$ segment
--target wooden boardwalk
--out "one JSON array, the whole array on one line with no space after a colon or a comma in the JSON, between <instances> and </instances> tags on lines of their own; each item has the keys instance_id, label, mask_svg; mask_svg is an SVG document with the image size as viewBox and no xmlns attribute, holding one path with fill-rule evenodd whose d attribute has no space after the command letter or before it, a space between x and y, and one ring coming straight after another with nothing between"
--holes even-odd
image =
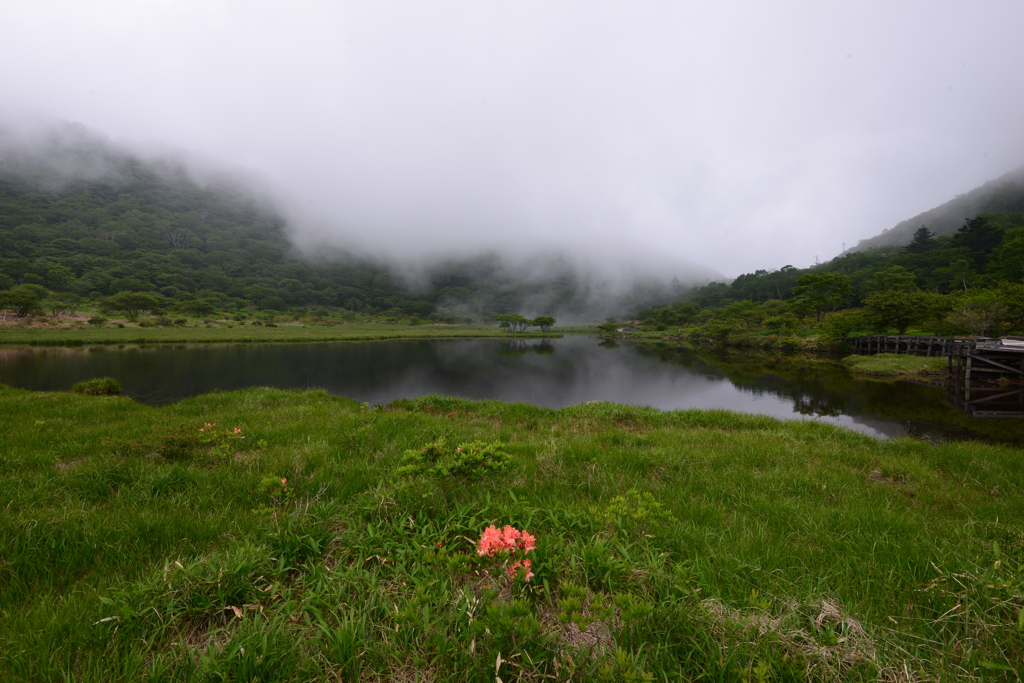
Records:
<instances>
[{"instance_id":1,"label":"wooden boardwalk","mask_svg":"<svg viewBox=\"0 0 1024 683\"><path fill-rule=\"evenodd\" d=\"M854 346L855 352L862 355L873 355L879 353L899 353L928 356L947 356L956 353L958 348L975 343L981 339L988 338L969 339L945 337L898 335L872 335L845 340Z\"/></svg>"},{"instance_id":2,"label":"wooden boardwalk","mask_svg":"<svg viewBox=\"0 0 1024 683\"><path fill-rule=\"evenodd\" d=\"M848 340L858 354L899 353L947 358L950 377L945 383L948 401L974 417L984 418L1001 417L1024 418L1024 391L1018 383L1024 379L1024 338L1008 337L1003 339L987 338L961 338L896 335L873 335ZM1002 379L1017 380L1014 386L984 381Z\"/></svg>"},{"instance_id":3,"label":"wooden boardwalk","mask_svg":"<svg viewBox=\"0 0 1024 683\"><path fill-rule=\"evenodd\" d=\"M872 335L847 340L858 354L869 355L888 353L947 357L950 371L970 382L973 373L996 373L1024 379L1024 338L1010 337L1001 339L980 337L974 338L933 337L901 335Z\"/></svg>"}]
</instances>

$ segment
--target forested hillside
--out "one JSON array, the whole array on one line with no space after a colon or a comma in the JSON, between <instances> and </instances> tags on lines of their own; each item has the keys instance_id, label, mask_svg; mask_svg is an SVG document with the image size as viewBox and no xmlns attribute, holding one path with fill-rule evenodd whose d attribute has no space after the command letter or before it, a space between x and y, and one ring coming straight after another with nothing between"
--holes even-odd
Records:
<instances>
[{"instance_id":1,"label":"forested hillside","mask_svg":"<svg viewBox=\"0 0 1024 683\"><path fill-rule=\"evenodd\" d=\"M201 186L179 165L145 163L134 157L106 155L102 176L61 178L44 166L5 164L0 175L0 285L5 290L17 284L39 284L50 290L95 298L127 291L158 293L170 305L200 298L218 306L233 304L279 310L298 305L339 305L353 309L384 311L398 307L404 314L426 316L435 310L433 302L410 293L385 267L339 253L335 260L312 263L293 256L282 218L267 204L238 186L224 182Z\"/></svg>"},{"instance_id":2,"label":"forested hillside","mask_svg":"<svg viewBox=\"0 0 1024 683\"><path fill-rule=\"evenodd\" d=\"M637 286L612 302L604 285L554 255L526 276L495 255L449 261L418 270L413 277L397 268L335 249L319 249L314 259L296 252L288 238L286 221L271 203L240 183L223 178L200 181L180 162L143 160L79 127L72 127L31 148L0 145L0 291L8 291L8 307L27 312L17 301L48 302L57 308L73 301L106 301L125 292L145 294L139 310L157 309L190 313L249 308L276 312L306 307L327 307L360 314L445 320L479 320L510 312L581 317L603 313L613 304L625 311L666 297L681 288L662 285Z\"/></svg>"},{"instance_id":3,"label":"forested hillside","mask_svg":"<svg viewBox=\"0 0 1024 683\"><path fill-rule=\"evenodd\" d=\"M903 247L880 247L858 252L851 252L820 265L805 269L787 266L776 271L761 270L739 276L731 284L715 283L690 291L685 299L706 306L715 306L737 301L787 300L793 298L797 280L807 273L841 273L849 279L851 290L848 301L849 305L859 305L872 290L871 280L881 271L899 265L913 275L918 288L945 293L979 287L990 287L1002 281L1019 282L1024 276L1024 211L984 214L962 222L960 229L950 236L935 236L929 229L919 226L910 244Z\"/></svg>"},{"instance_id":4,"label":"forested hillside","mask_svg":"<svg viewBox=\"0 0 1024 683\"><path fill-rule=\"evenodd\" d=\"M860 241L854 250L861 251L883 246L904 246L909 244L915 232L923 225L937 236L953 235L963 224L965 220L974 218L983 213L1024 212L1024 166L965 193L943 204L904 221L874 237Z\"/></svg>"},{"instance_id":5,"label":"forested hillside","mask_svg":"<svg viewBox=\"0 0 1024 683\"><path fill-rule=\"evenodd\" d=\"M641 310L635 315L651 328L685 325L703 326L707 334L725 344L743 339L745 344L772 344L761 337L825 334L837 339L859 332L905 332L911 328L934 334L1002 335L1024 333L1024 211L981 214L965 221L952 236L936 236L923 225L916 230L910 244L849 253L808 270L788 266L776 271L761 270L740 276L730 284L714 283L691 291L670 306L663 305Z\"/></svg>"}]
</instances>

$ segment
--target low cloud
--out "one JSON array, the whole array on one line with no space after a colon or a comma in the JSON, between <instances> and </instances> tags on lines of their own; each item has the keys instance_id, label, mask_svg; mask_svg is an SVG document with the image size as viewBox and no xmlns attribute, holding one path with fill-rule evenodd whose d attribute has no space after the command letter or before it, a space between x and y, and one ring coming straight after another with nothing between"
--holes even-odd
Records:
<instances>
[{"instance_id":1,"label":"low cloud","mask_svg":"<svg viewBox=\"0 0 1024 683\"><path fill-rule=\"evenodd\" d=\"M310 2L286 9L277 4L223 0L203 3L16 2L6 10L0 86L10 109L82 123L118 139L156 141L250 170L272 188L302 249L314 250L328 244L414 265L496 251L520 265L548 252L616 278L636 271L690 280L814 262L1020 165L1023 155L1024 86L1016 74L1024 60L1023 5L1010 1L983 4L866 2L845 6L816 3L610 3Z\"/></svg>"}]
</instances>

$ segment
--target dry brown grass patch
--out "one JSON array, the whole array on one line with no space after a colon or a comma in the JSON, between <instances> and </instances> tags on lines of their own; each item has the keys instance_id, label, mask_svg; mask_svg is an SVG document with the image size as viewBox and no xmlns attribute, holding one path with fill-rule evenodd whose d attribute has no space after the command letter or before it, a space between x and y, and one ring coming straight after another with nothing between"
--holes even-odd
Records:
<instances>
[{"instance_id":1,"label":"dry brown grass patch","mask_svg":"<svg viewBox=\"0 0 1024 683\"><path fill-rule=\"evenodd\" d=\"M812 679L842 681L850 670L857 666L870 664L877 668L879 680L896 681L910 681L914 679L903 662L896 666L883 667L878 663L875 644L858 621L847 615L834 603L827 600L811 605L802 605L796 602L786 603L780 612L773 615L763 611L746 612L728 607L713 597L700 602L710 619L717 636L725 640L735 636L736 632L750 633L757 638L771 635L791 656L799 657L807 663L807 676Z\"/></svg>"}]
</instances>

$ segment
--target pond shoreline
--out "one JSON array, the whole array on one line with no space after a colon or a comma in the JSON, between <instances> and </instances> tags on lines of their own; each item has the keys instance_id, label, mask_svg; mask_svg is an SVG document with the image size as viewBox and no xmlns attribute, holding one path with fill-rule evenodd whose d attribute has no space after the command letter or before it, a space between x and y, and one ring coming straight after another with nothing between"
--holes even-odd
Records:
<instances>
[{"instance_id":1,"label":"pond shoreline","mask_svg":"<svg viewBox=\"0 0 1024 683\"><path fill-rule=\"evenodd\" d=\"M283 324L270 327L248 326L188 327L126 327L58 328L54 329L32 328L19 329L11 328L0 329L0 346L75 346L133 344L183 344L224 343L254 344L265 343L300 343L418 339L500 338L505 339L557 339L564 335L560 332L534 332L510 333L493 327L460 325L411 325L380 323L358 323L324 326Z\"/></svg>"},{"instance_id":2,"label":"pond shoreline","mask_svg":"<svg viewBox=\"0 0 1024 683\"><path fill-rule=\"evenodd\" d=\"M73 384L98 377L112 377L121 382L125 394L150 405L168 405L197 394L259 386L286 388L319 388L372 405L434 393L476 399L493 399L555 408L597 400L667 409L718 409L790 419L819 420L881 438L911 433L934 439L979 439L1024 444L1023 421L974 419L949 403L935 378L857 376L833 354L695 349L663 343L612 342L589 335L571 335L561 338L508 335L495 338L399 339L348 339L339 342L291 343L167 343L87 345L69 347L12 345L0 347L0 382L33 390L70 390Z\"/></svg>"}]
</instances>

